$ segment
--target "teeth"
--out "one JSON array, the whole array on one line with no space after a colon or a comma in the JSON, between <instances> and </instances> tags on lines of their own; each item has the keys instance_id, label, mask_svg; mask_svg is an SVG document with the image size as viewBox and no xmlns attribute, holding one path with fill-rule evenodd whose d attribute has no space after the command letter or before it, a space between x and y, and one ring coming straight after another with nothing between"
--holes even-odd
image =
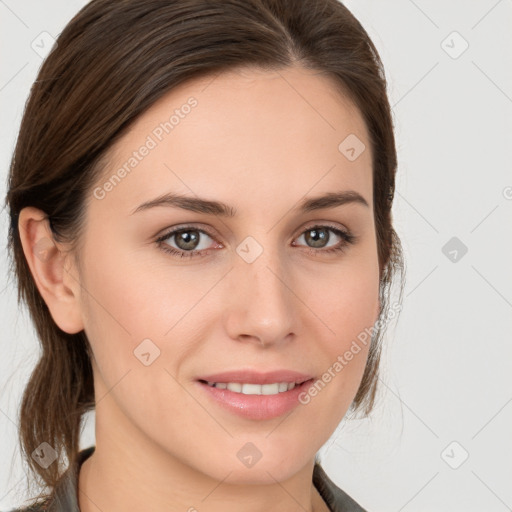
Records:
<instances>
[{"instance_id":1,"label":"teeth","mask_svg":"<svg viewBox=\"0 0 512 512\"><path fill-rule=\"evenodd\" d=\"M293 389L296 385L295 382L289 383L285 382L279 383L262 384L242 383L217 383L208 381L209 386L221 389L227 389L230 391L250 395L273 395Z\"/></svg>"},{"instance_id":2,"label":"teeth","mask_svg":"<svg viewBox=\"0 0 512 512\"><path fill-rule=\"evenodd\" d=\"M234 392L240 392L240 394L243 390L243 384L239 383L227 383L227 389Z\"/></svg>"}]
</instances>

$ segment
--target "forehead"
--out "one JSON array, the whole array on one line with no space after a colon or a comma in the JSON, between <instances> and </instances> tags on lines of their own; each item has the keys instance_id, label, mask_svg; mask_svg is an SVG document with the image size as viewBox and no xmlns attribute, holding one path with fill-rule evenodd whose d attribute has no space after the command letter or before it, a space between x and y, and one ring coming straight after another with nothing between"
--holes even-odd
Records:
<instances>
[{"instance_id":1,"label":"forehead","mask_svg":"<svg viewBox=\"0 0 512 512\"><path fill-rule=\"evenodd\" d=\"M372 208L372 179L370 145L365 124L358 110L340 91L333 79L316 71L297 66L274 71L245 68L187 81L166 94L135 121L127 133L109 150L109 163L97 185L112 183L102 201L93 201L93 207L127 215L140 203L166 192L174 192L210 198L261 209L261 202L282 201L289 197L290 202L296 202L310 191L313 195L330 190L351 189L363 193ZM340 151L340 144L348 137L367 147L355 160L350 160Z\"/></svg>"}]
</instances>

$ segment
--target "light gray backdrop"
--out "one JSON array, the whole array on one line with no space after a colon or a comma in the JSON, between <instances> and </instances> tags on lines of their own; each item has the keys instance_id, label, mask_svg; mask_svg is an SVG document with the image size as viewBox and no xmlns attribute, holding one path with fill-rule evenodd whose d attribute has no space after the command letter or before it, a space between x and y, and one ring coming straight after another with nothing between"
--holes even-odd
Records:
<instances>
[{"instance_id":1,"label":"light gray backdrop","mask_svg":"<svg viewBox=\"0 0 512 512\"><path fill-rule=\"evenodd\" d=\"M512 0L445 1L441 0L351 0L346 3L376 43L384 62L395 119L399 158L398 184L394 209L396 228L403 241L407 263L407 277L402 314L388 332L379 406L369 419L345 421L321 451L323 466L334 481L371 511L501 512L512 508L512 335ZM8 166L25 100L50 42L85 2L66 0L0 0L0 40L2 56L0 75L0 166L3 199ZM23 501L23 468L16 443L16 418L22 389L37 358L37 342L26 312L17 310L16 291L6 277L7 261L4 249L0 256L1 273L0 440L0 509L5 510ZM91 416L84 432L81 448L94 443ZM5 246L9 216L2 209L0 222Z\"/></svg>"}]
</instances>

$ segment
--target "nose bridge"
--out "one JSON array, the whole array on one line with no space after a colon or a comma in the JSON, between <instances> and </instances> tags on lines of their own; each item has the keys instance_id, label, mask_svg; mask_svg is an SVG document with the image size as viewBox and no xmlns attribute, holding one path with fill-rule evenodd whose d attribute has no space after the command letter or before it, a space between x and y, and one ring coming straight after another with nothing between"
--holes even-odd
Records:
<instances>
[{"instance_id":1,"label":"nose bridge","mask_svg":"<svg viewBox=\"0 0 512 512\"><path fill-rule=\"evenodd\" d=\"M289 277L286 265L283 260L284 254L277 245L271 242L272 236L267 236L263 245L250 236L238 246L231 278L230 288L232 291L227 312L228 318L228 328L233 338L248 337L264 344L276 343L284 339L289 333L294 331L295 309L297 305L293 294L290 290Z\"/></svg>"}]
</instances>

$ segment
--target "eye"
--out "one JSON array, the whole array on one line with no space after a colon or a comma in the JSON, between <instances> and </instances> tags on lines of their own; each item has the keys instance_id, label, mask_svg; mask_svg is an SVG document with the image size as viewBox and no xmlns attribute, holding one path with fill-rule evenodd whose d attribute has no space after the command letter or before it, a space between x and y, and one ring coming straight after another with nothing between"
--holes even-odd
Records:
<instances>
[{"instance_id":1,"label":"eye","mask_svg":"<svg viewBox=\"0 0 512 512\"><path fill-rule=\"evenodd\" d=\"M183 227L178 229L168 232L157 239L157 242L164 251L179 257L206 256L209 252L205 252L206 247L201 247L201 243L205 243L200 239L205 237L212 239L212 237L204 230L192 227ZM163 243L170 239L174 239L174 242L177 246L177 248L172 247L167 243Z\"/></svg>"},{"instance_id":2,"label":"eye","mask_svg":"<svg viewBox=\"0 0 512 512\"><path fill-rule=\"evenodd\" d=\"M308 228L297 240L304 239L309 246L306 248L309 253L316 254L330 254L336 252L341 252L345 250L349 244L353 244L356 240L356 236L348 232L331 226L321 225L317 225ZM330 233L334 233L337 238L342 240L327 249L324 249L331 240L331 236Z\"/></svg>"},{"instance_id":3,"label":"eye","mask_svg":"<svg viewBox=\"0 0 512 512\"><path fill-rule=\"evenodd\" d=\"M205 256L209 254L208 247L209 249L212 243L201 239L206 238L213 241L213 236L206 231L195 227L189 227L185 226L170 231L158 238L156 241L160 248L166 252L180 258L186 257ZM304 239L305 243L310 246L305 248L310 253L315 255L328 254L344 251L349 244L353 244L358 239L355 235L335 227L323 225L316 225L305 230L296 240ZM327 245L333 239L339 238L340 240L331 247ZM174 239L175 248L169 242L170 239ZM222 248L222 244L217 244L217 248ZM292 246L300 246L294 242ZM330 233L335 233L333 238Z\"/></svg>"}]
</instances>

